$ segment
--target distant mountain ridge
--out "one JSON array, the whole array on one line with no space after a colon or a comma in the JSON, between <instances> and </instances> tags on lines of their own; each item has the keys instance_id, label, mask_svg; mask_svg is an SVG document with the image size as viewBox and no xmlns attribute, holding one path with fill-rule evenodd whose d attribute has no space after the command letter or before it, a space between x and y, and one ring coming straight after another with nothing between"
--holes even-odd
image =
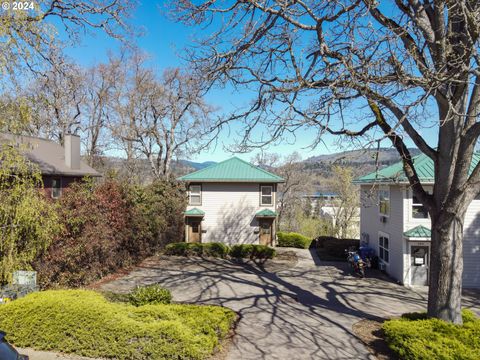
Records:
<instances>
[{"instance_id":1,"label":"distant mountain ridge","mask_svg":"<svg viewBox=\"0 0 480 360\"><path fill-rule=\"evenodd\" d=\"M196 170L200 170L209 166L216 164L217 162L212 161L198 162L191 161L187 160L179 160L180 163Z\"/></svg>"}]
</instances>

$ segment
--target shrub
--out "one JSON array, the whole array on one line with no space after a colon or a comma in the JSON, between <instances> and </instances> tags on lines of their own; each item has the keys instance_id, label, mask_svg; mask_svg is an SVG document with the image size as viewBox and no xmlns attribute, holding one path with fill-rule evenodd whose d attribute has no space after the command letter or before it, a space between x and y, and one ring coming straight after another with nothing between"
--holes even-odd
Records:
<instances>
[{"instance_id":1,"label":"shrub","mask_svg":"<svg viewBox=\"0 0 480 360\"><path fill-rule=\"evenodd\" d=\"M17 346L76 354L89 357L94 357L140 360L149 359L204 359L209 357L219 342L228 332L235 318L235 313L229 309L217 306L174 304L161 304L136 307L132 305L109 302L100 294L93 291L81 290L63 290L61 291L47 291L34 293L0 307L0 328L8 333L10 341Z\"/></svg>"},{"instance_id":2,"label":"shrub","mask_svg":"<svg viewBox=\"0 0 480 360\"><path fill-rule=\"evenodd\" d=\"M317 241L317 247L324 250L326 254L342 259L346 259L345 253L345 249L349 248L354 247L358 249L360 245L360 240L356 239L341 239L333 237L320 237Z\"/></svg>"},{"instance_id":3,"label":"shrub","mask_svg":"<svg viewBox=\"0 0 480 360\"><path fill-rule=\"evenodd\" d=\"M293 247L298 248L307 249L309 248L312 241L312 239L297 233L290 232L290 233L283 232L279 232L277 233L278 241L278 246L281 247Z\"/></svg>"},{"instance_id":4,"label":"shrub","mask_svg":"<svg viewBox=\"0 0 480 360\"><path fill-rule=\"evenodd\" d=\"M188 249L189 247L189 243L181 242L177 242L179 243L172 243L167 245L164 252L166 255L181 256L187 256Z\"/></svg>"},{"instance_id":5,"label":"shrub","mask_svg":"<svg viewBox=\"0 0 480 360\"><path fill-rule=\"evenodd\" d=\"M410 360L416 360L439 359L447 360L460 359L471 360L480 358L480 319L474 315L471 311L465 310L462 313L464 322L462 326L451 324L435 318L426 318L426 314L407 314L401 318L386 321L383 326L385 333L387 342L392 350L396 352L401 359Z\"/></svg>"},{"instance_id":6,"label":"shrub","mask_svg":"<svg viewBox=\"0 0 480 360\"><path fill-rule=\"evenodd\" d=\"M135 306L141 306L149 304L167 304L171 303L172 296L169 290L164 288L159 285L155 284L156 285L144 286L135 288L129 295L129 303Z\"/></svg>"},{"instance_id":7,"label":"shrub","mask_svg":"<svg viewBox=\"0 0 480 360\"><path fill-rule=\"evenodd\" d=\"M230 256L236 258L250 258L252 254L253 249L253 245L249 244L236 244L231 247L230 252Z\"/></svg>"},{"instance_id":8,"label":"shrub","mask_svg":"<svg viewBox=\"0 0 480 360\"><path fill-rule=\"evenodd\" d=\"M264 259L270 259L276 256L276 252L274 249L264 245L248 244L238 244L232 246L230 250L230 256L236 258Z\"/></svg>"},{"instance_id":9,"label":"shrub","mask_svg":"<svg viewBox=\"0 0 480 360\"><path fill-rule=\"evenodd\" d=\"M215 257L224 258L228 255L230 250L228 246L222 243L205 243L204 245L203 254L207 256Z\"/></svg>"},{"instance_id":10,"label":"shrub","mask_svg":"<svg viewBox=\"0 0 480 360\"><path fill-rule=\"evenodd\" d=\"M34 267L39 273L39 280L42 287L78 287L96 280L123 267L134 264L163 248L167 239L178 240L183 236L183 228L177 219L183 219L184 195L177 184L168 182L157 182L146 187L134 186L110 179L102 183L95 185L90 181L83 183L75 183L65 190L58 203L60 220L65 231L52 242L49 249L34 263Z\"/></svg>"},{"instance_id":11,"label":"shrub","mask_svg":"<svg viewBox=\"0 0 480 360\"><path fill-rule=\"evenodd\" d=\"M276 256L276 252L273 248L263 245L252 245L252 249L251 258L256 259L270 259L275 257Z\"/></svg>"}]
</instances>

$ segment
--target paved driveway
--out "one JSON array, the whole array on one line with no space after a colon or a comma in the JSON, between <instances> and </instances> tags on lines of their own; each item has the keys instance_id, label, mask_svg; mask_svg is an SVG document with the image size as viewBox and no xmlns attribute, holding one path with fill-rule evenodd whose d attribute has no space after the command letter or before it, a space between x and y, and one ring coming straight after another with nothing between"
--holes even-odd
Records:
<instances>
[{"instance_id":1,"label":"paved driveway","mask_svg":"<svg viewBox=\"0 0 480 360\"><path fill-rule=\"evenodd\" d=\"M426 302L425 291L415 292L385 279L372 277L361 279L351 276L345 263L321 263L306 250L295 250L300 259L295 267L275 272L266 272L251 264L237 264L229 261L176 258L152 258L125 277L103 285L104 290L127 291L139 284L158 283L171 290L176 301L193 303L218 304L234 309L241 315L233 342L228 352L227 359L251 359L375 359L352 332L352 325L363 318L376 319L400 315L405 312L424 310Z\"/></svg>"}]
</instances>

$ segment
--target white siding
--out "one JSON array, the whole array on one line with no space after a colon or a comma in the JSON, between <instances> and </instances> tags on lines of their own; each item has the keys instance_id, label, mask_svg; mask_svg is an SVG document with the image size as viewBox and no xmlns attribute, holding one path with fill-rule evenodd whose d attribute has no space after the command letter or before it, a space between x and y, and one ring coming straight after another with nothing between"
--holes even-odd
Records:
<instances>
[{"instance_id":1,"label":"white siding","mask_svg":"<svg viewBox=\"0 0 480 360\"><path fill-rule=\"evenodd\" d=\"M464 259L463 282L463 288L480 288L480 200L473 200L468 209L465 217L464 228L464 236L463 249Z\"/></svg>"},{"instance_id":2,"label":"white siding","mask_svg":"<svg viewBox=\"0 0 480 360\"><path fill-rule=\"evenodd\" d=\"M244 243L259 244L259 234L254 232L258 228L258 224L255 214L259 211L265 209L275 210L276 194L275 190L277 186L273 185L274 193L272 206L260 206L260 184L256 183L202 183L202 205L198 206L188 206L187 209L196 208L203 210L205 213L202 223L202 242L220 242L228 244L239 244Z\"/></svg>"},{"instance_id":3,"label":"white siding","mask_svg":"<svg viewBox=\"0 0 480 360\"><path fill-rule=\"evenodd\" d=\"M385 223L381 222L378 204L377 194L378 186L373 187L364 185L361 188L361 201L362 205L361 210L361 234L368 234L369 242L369 246L373 248L378 256L378 242L379 232L386 233L389 237L389 261L386 265L386 272L399 281L403 282L404 245L403 242L403 205L404 189L397 185L389 186L390 190L390 213Z\"/></svg>"}]
</instances>

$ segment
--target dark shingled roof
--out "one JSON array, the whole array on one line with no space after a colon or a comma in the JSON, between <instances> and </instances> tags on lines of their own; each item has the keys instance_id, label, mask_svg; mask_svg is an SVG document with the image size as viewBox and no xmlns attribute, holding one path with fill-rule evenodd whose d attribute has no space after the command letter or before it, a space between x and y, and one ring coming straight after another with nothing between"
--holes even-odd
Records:
<instances>
[{"instance_id":1,"label":"dark shingled roof","mask_svg":"<svg viewBox=\"0 0 480 360\"><path fill-rule=\"evenodd\" d=\"M65 158L65 151L62 146L52 141L40 138L26 136L22 136L4 133L0 133L0 143L8 143L18 147L25 154L26 158L37 165L43 175L56 175L80 177L87 176L98 177L102 176L96 171L81 160L79 169L72 169L66 165Z\"/></svg>"}]
</instances>

